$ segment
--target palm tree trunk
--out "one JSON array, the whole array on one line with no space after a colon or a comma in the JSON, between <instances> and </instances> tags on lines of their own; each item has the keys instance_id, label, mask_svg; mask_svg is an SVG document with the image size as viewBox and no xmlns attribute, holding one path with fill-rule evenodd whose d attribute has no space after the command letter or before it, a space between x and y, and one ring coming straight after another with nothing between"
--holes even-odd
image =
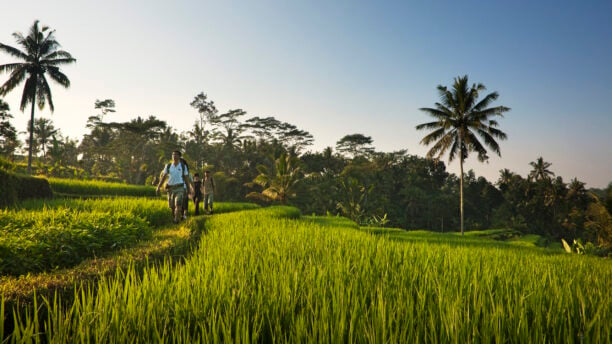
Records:
<instances>
[{"instance_id":1,"label":"palm tree trunk","mask_svg":"<svg viewBox=\"0 0 612 344\"><path fill-rule=\"evenodd\" d=\"M32 154L33 136L34 126L34 122L35 104L36 92L34 92L32 98L31 116L30 125L29 149L28 158L28 174L31 175L31 168Z\"/></svg>"},{"instance_id":2,"label":"palm tree trunk","mask_svg":"<svg viewBox=\"0 0 612 344\"><path fill-rule=\"evenodd\" d=\"M464 214L463 189L463 181L464 177L463 164L463 158L461 155L460 160L460 224L461 234L463 237L464 233Z\"/></svg>"}]
</instances>

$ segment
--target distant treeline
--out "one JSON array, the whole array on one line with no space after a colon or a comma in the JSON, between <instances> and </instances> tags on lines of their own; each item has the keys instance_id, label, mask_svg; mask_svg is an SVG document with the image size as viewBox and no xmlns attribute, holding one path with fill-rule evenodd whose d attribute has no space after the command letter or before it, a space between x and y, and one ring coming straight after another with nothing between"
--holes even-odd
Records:
<instances>
[{"instance_id":1,"label":"distant treeline","mask_svg":"<svg viewBox=\"0 0 612 344\"><path fill-rule=\"evenodd\" d=\"M217 188L215 198L225 201L244 201L246 196L258 202L283 203L297 206L306 214L340 214L363 224L395 226L400 228L451 231L459 229L459 181L457 175L447 172L444 163L409 154L404 151L378 153L373 147L371 138L361 134L346 135L338 140L335 148L329 147L320 152L307 151L313 140L311 134L272 117L242 119L247 113L239 108L220 115L204 94L199 94L191 104L200 112L192 130L178 134L169 124L152 116L146 119L140 117L124 123L104 122L104 116L115 103L108 100L95 102L101 114L88 118L89 131L79 142L64 138L56 130L54 138L39 137L36 142L47 142L45 152L33 166L35 173L51 176L126 182L130 184L152 184L156 182L163 167L169 160L171 151L177 149L183 151L193 173L212 170ZM540 158L531 164L533 170L528 177L503 169L498 180L491 182L468 170L464 182L465 229L470 230L492 228L512 228L522 232L539 234L558 242L562 238L569 242L579 239L608 250L612 245L612 184L605 189L594 192L585 189L585 184L576 179L566 182L549 170L550 164ZM11 169L25 171L25 165L17 163ZM14 150L5 156L15 160ZM42 153L42 146L38 145L33 151Z\"/></svg>"}]
</instances>

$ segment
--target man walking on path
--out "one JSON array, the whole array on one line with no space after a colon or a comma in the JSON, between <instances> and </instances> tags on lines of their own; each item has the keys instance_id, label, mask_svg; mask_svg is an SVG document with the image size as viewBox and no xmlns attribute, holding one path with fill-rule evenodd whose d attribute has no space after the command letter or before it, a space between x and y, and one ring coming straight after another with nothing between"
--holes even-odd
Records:
<instances>
[{"instance_id":1,"label":"man walking on path","mask_svg":"<svg viewBox=\"0 0 612 344\"><path fill-rule=\"evenodd\" d=\"M168 176L168 182L166 188L168 192L168 203L169 207L172 211L174 219L174 223L178 223L182 217L183 209L184 197L186 197L186 190L184 187L184 182L188 185L190 189L193 189L186 166L180 161L181 155L181 151L172 151L172 163L166 165L162 171L160 181L155 192L159 192L161 186L166 178Z\"/></svg>"}]
</instances>

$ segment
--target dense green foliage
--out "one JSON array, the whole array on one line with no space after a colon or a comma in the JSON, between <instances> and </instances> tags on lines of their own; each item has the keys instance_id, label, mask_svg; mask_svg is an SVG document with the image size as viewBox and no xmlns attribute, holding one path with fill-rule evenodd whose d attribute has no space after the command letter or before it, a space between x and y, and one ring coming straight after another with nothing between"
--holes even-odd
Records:
<instances>
[{"instance_id":1,"label":"dense green foliage","mask_svg":"<svg viewBox=\"0 0 612 344\"><path fill-rule=\"evenodd\" d=\"M546 254L539 249L514 247L489 242L464 244L463 240L449 239L450 243L398 242L356 230L355 224L335 217L311 217L300 219L297 210L289 208L269 208L215 216L205 223L208 230L195 254L182 265L168 264L147 269L141 274L131 270L99 283L96 294L86 290L76 294L76 301L65 310L54 299L36 307L50 310L48 319L30 315L19 319L15 332L3 334L17 340L36 338L57 342L95 341L138 342L398 342L607 342L611 335L612 297L609 286L612 282L610 261L589 257L561 254Z\"/></svg>"},{"instance_id":2,"label":"dense green foliage","mask_svg":"<svg viewBox=\"0 0 612 344\"><path fill-rule=\"evenodd\" d=\"M257 197L261 202L274 200L298 207L305 214L338 214L348 217L362 225L382 225L410 229L423 229L446 232L460 230L460 177L448 172L443 162L408 154L404 151L375 152L370 145L370 138L362 134L346 135L338 141L338 152L329 147L320 152L304 151L312 142L312 136L290 124L281 122L271 117L264 118L254 117L244 120L246 112L234 109L220 114L204 94L198 94L192 104L199 114L192 130L178 134L168 124L153 117L135 119L121 123L104 121L105 114L114 111L114 102L110 99L95 102L101 113L90 117L87 126L91 131L81 139L77 152L72 152L71 144L58 143L35 167L37 172L50 176L71 176L81 179L93 178L142 185L155 184L173 149L180 149L190 165L191 172L202 174L204 170L212 170L216 187L215 200L241 202L247 195L258 196L268 193L274 197ZM581 240L597 246L599 254L608 255L612 247L612 193L607 189L594 196L579 180L565 181L559 177L552 179L551 164L540 158L532 164L532 177L518 175L508 170L502 170L498 181L490 181L469 170L463 177L464 224L467 231L495 228L509 228L525 234L539 235L550 242ZM61 194L113 194L129 192L134 195L150 195L146 188L129 191L90 185L79 187L77 182L61 186L59 180L54 190ZM291 161L291 169L284 171L278 163L282 155ZM18 162L17 169L26 168ZM78 155L80 161L72 160Z\"/></svg>"},{"instance_id":3,"label":"dense green foliage","mask_svg":"<svg viewBox=\"0 0 612 344\"><path fill-rule=\"evenodd\" d=\"M10 105L0 98L0 156L12 156L17 148L20 144L17 135L17 131L15 127L10 123L9 119L14 117L9 113L10 109ZM0 167L3 165L0 163Z\"/></svg>"},{"instance_id":4,"label":"dense green foliage","mask_svg":"<svg viewBox=\"0 0 612 344\"><path fill-rule=\"evenodd\" d=\"M49 198L54 196L47 180L43 178L32 177L13 173L8 171L5 169L0 167L0 208L12 205L22 200L33 198Z\"/></svg>"}]
</instances>

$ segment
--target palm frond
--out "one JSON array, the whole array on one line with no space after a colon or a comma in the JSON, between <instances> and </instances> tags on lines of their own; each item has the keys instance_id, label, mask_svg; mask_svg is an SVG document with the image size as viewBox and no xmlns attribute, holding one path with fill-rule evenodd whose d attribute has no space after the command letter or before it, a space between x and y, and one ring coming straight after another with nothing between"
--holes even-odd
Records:
<instances>
[{"instance_id":1,"label":"palm frond","mask_svg":"<svg viewBox=\"0 0 612 344\"><path fill-rule=\"evenodd\" d=\"M435 157L433 156L437 156L435 158L439 160L442 155L447 151L452 141L454 136L453 133L446 133L442 138L435 143L429 151L428 150L427 157L430 159Z\"/></svg>"},{"instance_id":2,"label":"palm frond","mask_svg":"<svg viewBox=\"0 0 612 344\"><path fill-rule=\"evenodd\" d=\"M24 66L20 66L13 70L9 78L0 88L0 95L5 95L11 91L25 79L27 75L27 68L23 67Z\"/></svg>"},{"instance_id":3,"label":"palm frond","mask_svg":"<svg viewBox=\"0 0 612 344\"><path fill-rule=\"evenodd\" d=\"M254 199L267 202L271 200L266 196L261 193L255 192L251 192L246 195L246 198L253 199Z\"/></svg>"},{"instance_id":4,"label":"palm frond","mask_svg":"<svg viewBox=\"0 0 612 344\"><path fill-rule=\"evenodd\" d=\"M272 187L271 187L262 191L261 194L271 200L280 200L281 197L279 197L281 194L279 191Z\"/></svg>"},{"instance_id":5,"label":"palm frond","mask_svg":"<svg viewBox=\"0 0 612 344\"><path fill-rule=\"evenodd\" d=\"M38 101L38 107L42 110L46 102L48 102L50 111L54 113L54 103L53 105L51 90L47 81L43 76L39 76L38 79L37 91Z\"/></svg>"},{"instance_id":6,"label":"palm frond","mask_svg":"<svg viewBox=\"0 0 612 344\"><path fill-rule=\"evenodd\" d=\"M489 127L488 130L489 134L498 139L504 140L507 139L507 134L500 130L492 127Z\"/></svg>"},{"instance_id":7,"label":"palm frond","mask_svg":"<svg viewBox=\"0 0 612 344\"><path fill-rule=\"evenodd\" d=\"M436 103L437 106L446 108L447 109L452 109L456 108L457 104L456 100L452 92L447 89L446 87L438 86L438 89L440 93L440 99L441 103Z\"/></svg>"},{"instance_id":8,"label":"palm frond","mask_svg":"<svg viewBox=\"0 0 612 344\"><path fill-rule=\"evenodd\" d=\"M10 64L0 65L0 73L5 73L3 72L10 73L17 69L18 68L26 68L23 66L27 65L23 63L12 63Z\"/></svg>"},{"instance_id":9,"label":"palm frond","mask_svg":"<svg viewBox=\"0 0 612 344\"><path fill-rule=\"evenodd\" d=\"M481 163L488 160L487 150L485 148L474 134L470 131L466 134L465 141L466 145L468 145L466 148L466 154L467 156L467 151L474 150L477 154L478 159Z\"/></svg>"},{"instance_id":10,"label":"palm frond","mask_svg":"<svg viewBox=\"0 0 612 344\"><path fill-rule=\"evenodd\" d=\"M498 156L501 156L500 148L499 145L493 136L488 132L484 130L478 130L477 132L478 134L483 140L486 146L490 147Z\"/></svg>"},{"instance_id":11,"label":"palm frond","mask_svg":"<svg viewBox=\"0 0 612 344\"><path fill-rule=\"evenodd\" d=\"M21 46L27 50L28 46L26 42L26 40L22 33L18 32L14 32L12 35L17 43ZM27 52L23 54L26 54L27 56Z\"/></svg>"},{"instance_id":12,"label":"palm frond","mask_svg":"<svg viewBox=\"0 0 612 344\"><path fill-rule=\"evenodd\" d=\"M58 67L53 67L49 66L47 69L49 75L51 79L58 83L66 88L70 88L70 82L66 75L61 72Z\"/></svg>"},{"instance_id":13,"label":"palm frond","mask_svg":"<svg viewBox=\"0 0 612 344\"><path fill-rule=\"evenodd\" d=\"M473 111L473 107L479 96L479 91L477 87L477 85L473 85L463 96L463 109L466 113L469 112Z\"/></svg>"},{"instance_id":14,"label":"palm frond","mask_svg":"<svg viewBox=\"0 0 612 344\"><path fill-rule=\"evenodd\" d=\"M60 59L46 59L42 61L41 60L41 64L53 66L55 66L73 63L76 62L76 59L72 58L62 58Z\"/></svg>"},{"instance_id":15,"label":"palm frond","mask_svg":"<svg viewBox=\"0 0 612 344\"><path fill-rule=\"evenodd\" d=\"M24 111L28 104L32 102L33 102L34 98L36 94L36 76L30 76L30 77L26 79L22 96L20 104L20 111Z\"/></svg>"},{"instance_id":16,"label":"palm frond","mask_svg":"<svg viewBox=\"0 0 612 344\"><path fill-rule=\"evenodd\" d=\"M416 126L417 131L418 130L429 129L435 129L444 128L444 122L442 121L436 121L434 122L430 122L421 124Z\"/></svg>"},{"instance_id":17,"label":"palm frond","mask_svg":"<svg viewBox=\"0 0 612 344\"><path fill-rule=\"evenodd\" d=\"M449 158L449 163L453 161L454 160L456 155L460 148L459 147L459 142L458 137L453 137L452 145L450 145ZM440 156L442 155L441 153Z\"/></svg>"},{"instance_id":18,"label":"palm frond","mask_svg":"<svg viewBox=\"0 0 612 344\"><path fill-rule=\"evenodd\" d=\"M508 111L511 109L506 107L501 106L499 107L489 108L474 112L474 117L484 121L485 120L489 119L489 117L498 116L503 117L503 113Z\"/></svg>"},{"instance_id":19,"label":"palm frond","mask_svg":"<svg viewBox=\"0 0 612 344\"><path fill-rule=\"evenodd\" d=\"M39 45L40 58L43 59L48 55L53 54L60 46L60 45L55 39L53 36L54 30L50 32L47 35Z\"/></svg>"},{"instance_id":20,"label":"palm frond","mask_svg":"<svg viewBox=\"0 0 612 344\"><path fill-rule=\"evenodd\" d=\"M0 43L0 51L3 51L8 54L12 56L23 60L27 60L28 56L24 53L18 49L4 44Z\"/></svg>"},{"instance_id":21,"label":"palm frond","mask_svg":"<svg viewBox=\"0 0 612 344\"><path fill-rule=\"evenodd\" d=\"M432 132L424 137L420 142L421 144L428 145L432 142L437 140L443 136L444 136L446 131L443 127Z\"/></svg>"},{"instance_id":22,"label":"palm frond","mask_svg":"<svg viewBox=\"0 0 612 344\"><path fill-rule=\"evenodd\" d=\"M473 108L474 111L480 111L485 108L492 102L497 99L499 95L498 94L497 92L492 92L484 97L481 101L476 104Z\"/></svg>"}]
</instances>

